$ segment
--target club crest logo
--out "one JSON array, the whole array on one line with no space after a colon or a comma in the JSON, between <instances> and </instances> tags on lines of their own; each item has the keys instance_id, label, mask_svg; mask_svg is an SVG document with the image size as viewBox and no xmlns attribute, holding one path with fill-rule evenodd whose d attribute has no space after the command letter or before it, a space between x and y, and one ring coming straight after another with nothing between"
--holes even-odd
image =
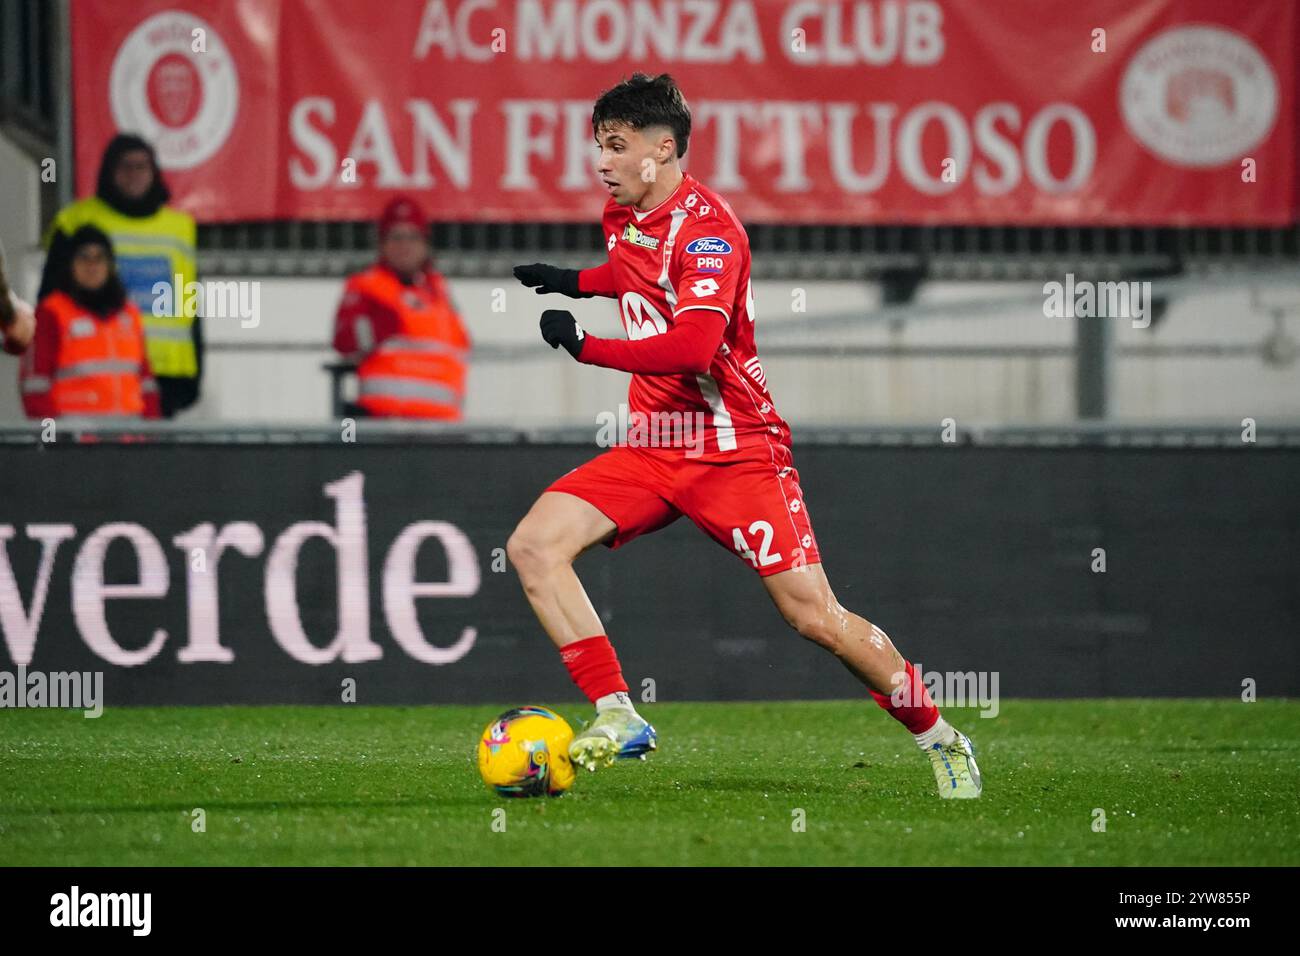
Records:
<instances>
[{"instance_id":1,"label":"club crest logo","mask_svg":"<svg viewBox=\"0 0 1300 956\"><path fill-rule=\"evenodd\" d=\"M1277 118L1278 84L1273 67L1253 43L1238 34L1219 27L1199 25L1167 29L1143 45L1128 63L1120 83L1120 110L1125 124L1132 136L1158 156L1177 166L1210 167L1236 162L1265 139Z\"/></svg>"},{"instance_id":2,"label":"club crest logo","mask_svg":"<svg viewBox=\"0 0 1300 956\"><path fill-rule=\"evenodd\" d=\"M217 152L229 136L238 111L239 87L234 61L220 36L203 19L185 11L165 11L148 18L127 36L115 56L110 75L109 99L116 128L137 132L154 145L162 169L187 169L200 165ZM204 52L193 51L201 35Z\"/></svg>"}]
</instances>

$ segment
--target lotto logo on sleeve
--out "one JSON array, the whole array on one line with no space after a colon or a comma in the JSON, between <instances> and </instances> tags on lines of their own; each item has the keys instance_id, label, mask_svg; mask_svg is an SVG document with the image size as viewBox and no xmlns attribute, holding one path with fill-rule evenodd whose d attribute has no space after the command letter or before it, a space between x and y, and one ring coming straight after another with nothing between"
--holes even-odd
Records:
<instances>
[{"instance_id":1,"label":"lotto logo on sleeve","mask_svg":"<svg viewBox=\"0 0 1300 956\"><path fill-rule=\"evenodd\" d=\"M716 280L709 278L696 280L690 287L690 291L697 297L706 297L714 294L718 292L720 287Z\"/></svg>"}]
</instances>

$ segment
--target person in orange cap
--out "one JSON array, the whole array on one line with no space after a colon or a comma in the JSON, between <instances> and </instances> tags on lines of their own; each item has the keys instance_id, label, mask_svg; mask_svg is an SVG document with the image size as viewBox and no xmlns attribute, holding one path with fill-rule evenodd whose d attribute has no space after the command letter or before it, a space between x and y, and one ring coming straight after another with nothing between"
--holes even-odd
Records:
<instances>
[{"instance_id":1,"label":"person in orange cap","mask_svg":"<svg viewBox=\"0 0 1300 956\"><path fill-rule=\"evenodd\" d=\"M373 266L348 278L336 316L334 347L344 358L358 363L359 405L369 416L418 418L456 421L462 418L470 339L449 297L443 277L435 270L427 237L428 225L421 208L411 198L397 197L386 206L379 221L379 259Z\"/></svg>"}]
</instances>

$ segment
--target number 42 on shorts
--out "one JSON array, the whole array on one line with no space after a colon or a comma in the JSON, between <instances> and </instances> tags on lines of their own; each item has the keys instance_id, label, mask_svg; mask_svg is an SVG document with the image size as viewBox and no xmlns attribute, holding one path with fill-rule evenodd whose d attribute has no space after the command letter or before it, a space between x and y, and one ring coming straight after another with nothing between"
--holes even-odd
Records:
<instances>
[{"instance_id":1,"label":"number 42 on shorts","mask_svg":"<svg viewBox=\"0 0 1300 956\"><path fill-rule=\"evenodd\" d=\"M772 524L764 520L756 520L749 527L747 532L751 535L762 534L759 552L755 552L746 539L740 528L733 528L734 549L756 568L767 566L782 561L781 552L771 553L770 548L773 536Z\"/></svg>"}]
</instances>

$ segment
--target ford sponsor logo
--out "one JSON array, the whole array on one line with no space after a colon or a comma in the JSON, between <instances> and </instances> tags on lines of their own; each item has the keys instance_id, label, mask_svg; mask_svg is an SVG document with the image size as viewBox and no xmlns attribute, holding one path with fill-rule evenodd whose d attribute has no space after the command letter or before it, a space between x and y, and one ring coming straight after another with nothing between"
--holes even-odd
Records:
<instances>
[{"instance_id":1,"label":"ford sponsor logo","mask_svg":"<svg viewBox=\"0 0 1300 956\"><path fill-rule=\"evenodd\" d=\"M704 237L692 241L686 248L687 253L693 255L707 254L722 255L731 254L732 246L726 240L716 237Z\"/></svg>"}]
</instances>

